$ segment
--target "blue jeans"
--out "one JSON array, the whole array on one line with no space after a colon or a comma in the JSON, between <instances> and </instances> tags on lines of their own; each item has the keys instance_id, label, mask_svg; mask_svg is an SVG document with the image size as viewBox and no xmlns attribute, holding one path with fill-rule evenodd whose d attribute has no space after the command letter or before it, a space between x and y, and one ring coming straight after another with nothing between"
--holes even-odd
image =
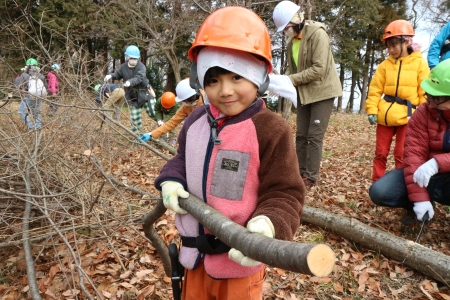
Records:
<instances>
[{"instance_id":1,"label":"blue jeans","mask_svg":"<svg viewBox=\"0 0 450 300\"><path fill-rule=\"evenodd\" d=\"M41 118L41 113L40 113L42 101L38 99L32 99L29 95L25 95L20 103L18 112L23 122L27 125L29 129L40 129L42 125ZM30 112L34 118L29 117Z\"/></svg>"},{"instance_id":2,"label":"blue jeans","mask_svg":"<svg viewBox=\"0 0 450 300\"><path fill-rule=\"evenodd\" d=\"M408 209L413 209L413 202L409 202L404 176L403 168L398 168L387 173L372 185L369 190L369 195L373 203L380 206L393 207L400 207ZM450 205L450 173L438 173L430 178L430 180L427 189L431 201L439 202L444 205Z\"/></svg>"}]
</instances>

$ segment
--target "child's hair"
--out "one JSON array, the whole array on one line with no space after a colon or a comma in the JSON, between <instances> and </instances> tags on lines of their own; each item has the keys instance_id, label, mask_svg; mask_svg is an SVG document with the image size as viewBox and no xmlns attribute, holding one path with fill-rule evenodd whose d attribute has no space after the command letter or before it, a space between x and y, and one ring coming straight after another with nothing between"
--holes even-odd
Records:
<instances>
[{"instance_id":1,"label":"child's hair","mask_svg":"<svg viewBox=\"0 0 450 300\"><path fill-rule=\"evenodd\" d=\"M230 71L220 67L215 66L208 69L208 70L205 74L204 81L204 85L205 87L210 85L212 83L212 79L218 77L218 76L228 74L232 72Z\"/></svg>"},{"instance_id":2,"label":"child's hair","mask_svg":"<svg viewBox=\"0 0 450 300\"><path fill-rule=\"evenodd\" d=\"M409 55L410 54L415 51L420 51L421 47L421 45L417 43L413 42L413 38L410 36L395 36L393 37L387 38L385 41L385 46L387 47L391 46L395 46L400 43L404 43L405 41L409 41L407 49Z\"/></svg>"},{"instance_id":3,"label":"child's hair","mask_svg":"<svg viewBox=\"0 0 450 300\"><path fill-rule=\"evenodd\" d=\"M196 93L197 94L195 94L188 98L181 101L182 102L193 102L199 99L200 97L200 95Z\"/></svg>"}]
</instances>

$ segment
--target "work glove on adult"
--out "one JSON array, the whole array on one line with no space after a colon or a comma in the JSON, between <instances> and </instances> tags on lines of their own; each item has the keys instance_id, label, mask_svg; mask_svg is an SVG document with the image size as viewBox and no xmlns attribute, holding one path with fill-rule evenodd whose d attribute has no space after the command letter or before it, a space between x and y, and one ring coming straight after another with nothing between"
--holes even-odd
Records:
<instances>
[{"instance_id":1,"label":"work glove on adult","mask_svg":"<svg viewBox=\"0 0 450 300\"><path fill-rule=\"evenodd\" d=\"M286 75L281 75L269 74L270 84L269 82L268 91L269 91L275 94L283 97L288 99L292 102L295 107L297 107L297 91L289 77Z\"/></svg>"},{"instance_id":2,"label":"work glove on adult","mask_svg":"<svg viewBox=\"0 0 450 300\"><path fill-rule=\"evenodd\" d=\"M128 80L124 82L123 86L125 87L129 87L130 86L130 82Z\"/></svg>"},{"instance_id":3,"label":"work glove on adult","mask_svg":"<svg viewBox=\"0 0 450 300\"><path fill-rule=\"evenodd\" d=\"M142 135L139 139L139 141L146 142L147 142L147 141L152 139L152 137L151 133L146 133Z\"/></svg>"},{"instance_id":4,"label":"work glove on adult","mask_svg":"<svg viewBox=\"0 0 450 300\"><path fill-rule=\"evenodd\" d=\"M247 225L247 229L251 232L260 233L271 238L274 238L275 232L273 225L271 221L268 217L263 215L252 218ZM249 267L253 267L258 265L261 263L251 258L246 256L240 251L234 248L229 250L228 255L230 259L243 266Z\"/></svg>"},{"instance_id":5,"label":"work glove on adult","mask_svg":"<svg viewBox=\"0 0 450 300\"><path fill-rule=\"evenodd\" d=\"M162 191L162 195L164 206L168 209L180 214L185 214L188 212L179 206L179 197L185 198L189 198L189 193L184 189L181 183L174 181L164 181L161 185Z\"/></svg>"},{"instance_id":6,"label":"work glove on adult","mask_svg":"<svg viewBox=\"0 0 450 300\"><path fill-rule=\"evenodd\" d=\"M429 218L430 221L433 218L434 214L434 210L433 206L430 201L424 201L422 202L414 202L414 206L413 209L415 213L418 220L421 221L423 220L423 216L428 212Z\"/></svg>"},{"instance_id":7,"label":"work glove on adult","mask_svg":"<svg viewBox=\"0 0 450 300\"><path fill-rule=\"evenodd\" d=\"M373 114L369 115L368 114L368 119L370 124L372 125L376 125L377 123L377 115Z\"/></svg>"},{"instance_id":8,"label":"work glove on adult","mask_svg":"<svg viewBox=\"0 0 450 300\"><path fill-rule=\"evenodd\" d=\"M164 121L160 120L157 121L158 126L162 126L164 123Z\"/></svg>"},{"instance_id":9,"label":"work glove on adult","mask_svg":"<svg viewBox=\"0 0 450 300\"><path fill-rule=\"evenodd\" d=\"M112 78L113 77L109 74L105 76L104 81L105 82L106 82Z\"/></svg>"},{"instance_id":10,"label":"work glove on adult","mask_svg":"<svg viewBox=\"0 0 450 300\"><path fill-rule=\"evenodd\" d=\"M437 174L439 170L438 164L434 158L432 158L420 166L414 173L413 177L413 181L419 185L421 187L427 187L430 179L433 175Z\"/></svg>"}]
</instances>

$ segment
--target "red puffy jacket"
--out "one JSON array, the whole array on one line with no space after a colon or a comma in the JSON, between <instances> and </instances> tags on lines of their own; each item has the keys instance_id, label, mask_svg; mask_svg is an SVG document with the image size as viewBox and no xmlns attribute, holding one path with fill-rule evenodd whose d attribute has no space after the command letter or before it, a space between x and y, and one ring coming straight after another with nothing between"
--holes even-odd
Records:
<instances>
[{"instance_id":1,"label":"red puffy jacket","mask_svg":"<svg viewBox=\"0 0 450 300\"><path fill-rule=\"evenodd\" d=\"M405 143L404 156L404 170L405 182L407 187L409 200L413 202L429 201L430 198L426 188L420 188L413 180L413 174L422 164L434 157L439 167L439 173L446 173L450 172L450 110L440 111L430 108L428 103L421 104L409 120Z\"/></svg>"}]
</instances>

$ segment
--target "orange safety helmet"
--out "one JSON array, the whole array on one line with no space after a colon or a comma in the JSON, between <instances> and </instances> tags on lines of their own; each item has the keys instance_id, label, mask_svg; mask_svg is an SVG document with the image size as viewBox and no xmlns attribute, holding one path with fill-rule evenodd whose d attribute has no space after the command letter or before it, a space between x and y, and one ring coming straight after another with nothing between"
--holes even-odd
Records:
<instances>
[{"instance_id":1,"label":"orange safety helmet","mask_svg":"<svg viewBox=\"0 0 450 300\"><path fill-rule=\"evenodd\" d=\"M176 102L175 98L176 98L175 94L171 92L164 92L161 98L161 104L165 109L169 109L173 107L174 106Z\"/></svg>"},{"instance_id":2,"label":"orange safety helmet","mask_svg":"<svg viewBox=\"0 0 450 300\"><path fill-rule=\"evenodd\" d=\"M391 37L400 36L413 36L415 35L414 30L412 26L408 21L404 20L395 20L387 25L385 29L384 35L382 39L382 41L384 41L389 38Z\"/></svg>"},{"instance_id":3,"label":"orange safety helmet","mask_svg":"<svg viewBox=\"0 0 450 300\"><path fill-rule=\"evenodd\" d=\"M218 9L209 15L203 22L198 31L195 39L191 47L188 52L188 56L192 62L197 62L197 56L201 48L205 46L212 46L238 50L254 54L259 57L267 63L267 70L269 74L272 70L271 39L267 28L263 20L255 13L244 7L230 6Z\"/></svg>"}]
</instances>

